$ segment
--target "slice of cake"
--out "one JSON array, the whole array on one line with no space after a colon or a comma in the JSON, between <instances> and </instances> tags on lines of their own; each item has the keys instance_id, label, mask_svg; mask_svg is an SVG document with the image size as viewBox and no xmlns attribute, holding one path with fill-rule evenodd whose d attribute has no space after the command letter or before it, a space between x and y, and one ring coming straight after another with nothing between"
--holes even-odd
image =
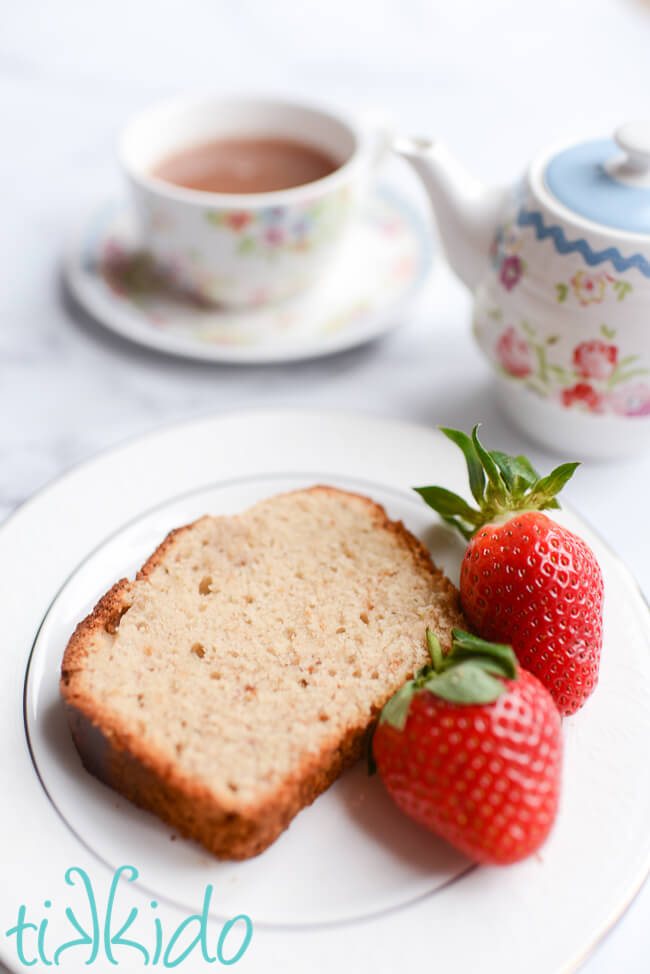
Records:
<instances>
[{"instance_id":1,"label":"slice of cake","mask_svg":"<svg viewBox=\"0 0 650 974\"><path fill-rule=\"evenodd\" d=\"M363 752L366 735L388 697L428 659L424 630L429 624L448 648L452 626L463 626L456 590L436 567L420 542L369 498L322 486L269 498L238 516L206 517L171 533L144 565L134 581L120 580L78 626L64 653L61 686L74 741L88 771L222 858L243 859L261 852L286 828L296 813L320 794Z\"/></svg>"}]
</instances>

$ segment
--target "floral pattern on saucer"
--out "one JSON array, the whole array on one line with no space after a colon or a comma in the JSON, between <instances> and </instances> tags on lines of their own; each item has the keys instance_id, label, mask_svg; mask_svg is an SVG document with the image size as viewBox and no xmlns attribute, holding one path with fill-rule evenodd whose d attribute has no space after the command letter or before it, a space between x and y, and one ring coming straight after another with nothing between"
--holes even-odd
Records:
<instances>
[{"instance_id":1,"label":"floral pattern on saucer","mask_svg":"<svg viewBox=\"0 0 650 974\"><path fill-rule=\"evenodd\" d=\"M265 362L306 358L351 347L377 336L403 321L406 302L418 293L427 276L431 261L431 239L424 220L400 198L386 190L377 190L369 196L324 276L305 293L273 305L242 310L218 309L183 291L173 276L160 276L152 259L137 247L134 228L127 212L113 208L94 220L80 252L72 253L67 270L68 282L79 301L106 326L135 341L170 353L217 361ZM268 239L268 226L242 219L231 230L246 240L254 228L256 246L284 246Z\"/></svg>"}]
</instances>

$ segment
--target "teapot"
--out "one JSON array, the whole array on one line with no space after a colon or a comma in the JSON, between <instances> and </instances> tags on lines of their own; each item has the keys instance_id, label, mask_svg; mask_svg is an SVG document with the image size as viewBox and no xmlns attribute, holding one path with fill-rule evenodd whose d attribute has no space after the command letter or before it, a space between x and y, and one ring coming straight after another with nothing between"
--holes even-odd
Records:
<instances>
[{"instance_id":1,"label":"teapot","mask_svg":"<svg viewBox=\"0 0 650 974\"><path fill-rule=\"evenodd\" d=\"M458 164L443 143L420 139L396 138L393 148L413 165L429 193L445 253L454 272L474 293L473 331L495 373L498 398L505 412L524 433L552 451L601 458L631 454L650 444L650 121L625 123L612 138L600 138L546 149L532 163L520 183L511 189L485 189Z\"/></svg>"}]
</instances>

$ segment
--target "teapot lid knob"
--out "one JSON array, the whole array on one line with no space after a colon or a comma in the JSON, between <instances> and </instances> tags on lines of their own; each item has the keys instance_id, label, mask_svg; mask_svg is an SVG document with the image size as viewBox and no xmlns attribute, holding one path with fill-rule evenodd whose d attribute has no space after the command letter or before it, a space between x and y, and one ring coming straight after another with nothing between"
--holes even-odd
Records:
<instances>
[{"instance_id":1,"label":"teapot lid knob","mask_svg":"<svg viewBox=\"0 0 650 974\"><path fill-rule=\"evenodd\" d=\"M616 131L614 137L617 144L624 152L625 156L612 161L608 167L609 175L618 180L638 185L650 185L650 120L639 120L628 122L620 126Z\"/></svg>"}]
</instances>

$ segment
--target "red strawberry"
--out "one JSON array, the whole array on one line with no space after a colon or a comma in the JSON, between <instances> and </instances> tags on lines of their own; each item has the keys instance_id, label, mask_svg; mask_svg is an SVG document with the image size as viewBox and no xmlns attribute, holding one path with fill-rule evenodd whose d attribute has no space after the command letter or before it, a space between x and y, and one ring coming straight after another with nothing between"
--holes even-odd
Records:
<instances>
[{"instance_id":1,"label":"red strawberry","mask_svg":"<svg viewBox=\"0 0 650 974\"><path fill-rule=\"evenodd\" d=\"M511 644L521 665L536 675L551 692L561 713L567 716L581 707L597 685L602 639L603 582L601 572L593 552L582 539L541 512L545 508L559 508L556 496L579 464L565 463L541 479L525 456L512 457L497 451L488 451L479 443L476 426L471 438L458 430L441 430L462 449L467 462L471 491L479 507L476 511L460 497L440 487L415 488L419 494L469 541L461 568L460 591L463 611L472 628L483 637Z\"/></svg>"},{"instance_id":2,"label":"red strawberry","mask_svg":"<svg viewBox=\"0 0 650 974\"><path fill-rule=\"evenodd\" d=\"M373 738L373 756L390 796L407 815L445 839L472 859L489 864L508 864L524 858L539 848L549 833L557 811L561 773L561 717L549 693L533 675L517 667L512 648L489 643L454 629L451 653L444 658L436 637L426 630L433 663L405 685L385 706Z\"/></svg>"}]
</instances>

